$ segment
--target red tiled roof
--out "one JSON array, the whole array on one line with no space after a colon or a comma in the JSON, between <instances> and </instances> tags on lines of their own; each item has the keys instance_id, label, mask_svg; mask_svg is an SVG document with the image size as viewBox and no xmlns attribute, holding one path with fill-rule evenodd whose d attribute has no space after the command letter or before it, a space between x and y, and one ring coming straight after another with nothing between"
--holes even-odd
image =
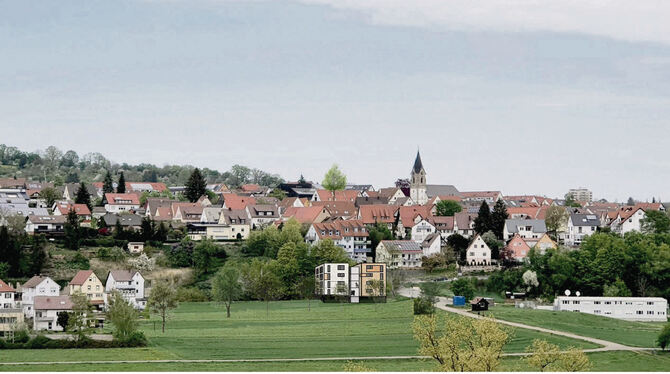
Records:
<instances>
[{"instance_id":1,"label":"red tiled roof","mask_svg":"<svg viewBox=\"0 0 670 374\"><path fill-rule=\"evenodd\" d=\"M62 202L58 204L57 209L60 211L61 215L67 215L71 209L74 209L75 213L82 216L88 216L92 214L86 204L73 204L66 202Z\"/></svg>"},{"instance_id":2,"label":"red tiled roof","mask_svg":"<svg viewBox=\"0 0 670 374\"><path fill-rule=\"evenodd\" d=\"M105 199L108 204L115 205L138 205L140 204L138 195L135 193L105 193Z\"/></svg>"},{"instance_id":3,"label":"red tiled roof","mask_svg":"<svg viewBox=\"0 0 670 374\"><path fill-rule=\"evenodd\" d=\"M323 210L328 208L317 206L312 206L310 207L290 207L284 212L283 217L286 218L295 218L298 222L303 223L312 223L316 220Z\"/></svg>"},{"instance_id":4,"label":"red tiled roof","mask_svg":"<svg viewBox=\"0 0 670 374\"><path fill-rule=\"evenodd\" d=\"M338 240L344 237L366 237L370 235L365 228L365 226L361 220L338 220L340 221L317 223L313 224L315 230L320 239L331 238L329 239ZM325 234L321 233L325 231Z\"/></svg>"},{"instance_id":5,"label":"red tiled roof","mask_svg":"<svg viewBox=\"0 0 670 374\"><path fill-rule=\"evenodd\" d=\"M0 280L0 292L16 292L16 290L4 282L5 281Z\"/></svg>"},{"instance_id":6,"label":"red tiled roof","mask_svg":"<svg viewBox=\"0 0 670 374\"><path fill-rule=\"evenodd\" d=\"M324 207L328 208L331 217L344 217L357 216L358 212L356 208L354 203L346 201L314 201L311 206Z\"/></svg>"},{"instance_id":7,"label":"red tiled roof","mask_svg":"<svg viewBox=\"0 0 670 374\"><path fill-rule=\"evenodd\" d=\"M251 192L257 192L261 190L261 187L257 184L245 184L241 186L241 190L248 193Z\"/></svg>"},{"instance_id":8,"label":"red tiled roof","mask_svg":"<svg viewBox=\"0 0 670 374\"><path fill-rule=\"evenodd\" d=\"M399 206L372 204L374 205L364 205L360 206L359 211L359 215L362 220L365 224L373 224L377 222L384 223L391 223L395 222L395 215L398 210Z\"/></svg>"},{"instance_id":9,"label":"red tiled roof","mask_svg":"<svg viewBox=\"0 0 670 374\"><path fill-rule=\"evenodd\" d=\"M75 276L69 283L69 285L83 285L86 280L90 277L93 272L92 270L80 270Z\"/></svg>"},{"instance_id":10,"label":"red tiled roof","mask_svg":"<svg viewBox=\"0 0 670 374\"><path fill-rule=\"evenodd\" d=\"M234 210L241 210L245 209L247 205L252 204L256 204L256 199L252 197L242 196L237 195L232 193L225 193L222 195L225 203L225 207Z\"/></svg>"},{"instance_id":11,"label":"red tiled roof","mask_svg":"<svg viewBox=\"0 0 670 374\"><path fill-rule=\"evenodd\" d=\"M355 202L356 197L360 196L359 191L355 190L339 190L335 191L323 190L318 190L315 192L319 195L319 200L324 201L344 201Z\"/></svg>"},{"instance_id":12,"label":"red tiled roof","mask_svg":"<svg viewBox=\"0 0 670 374\"><path fill-rule=\"evenodd\" d=\"M402 222L403 226L408 227L409 224L413 225L415 217L418 215L425 219L429 218L431 215L431 206L426 205L422 206L418 205L416 206L401 206L399 209L400 221Z\"/></svg>"},{"instance_id":13,"label":"red tiled roof","mask_svg":"<svg viewBox=\"0 0 670 374\"><path fill-rule=\"evenodd\" d=\"M34 310L70 310L73 308L73 304L69 296L34 296Z\"/></svg>"}]
</instances>

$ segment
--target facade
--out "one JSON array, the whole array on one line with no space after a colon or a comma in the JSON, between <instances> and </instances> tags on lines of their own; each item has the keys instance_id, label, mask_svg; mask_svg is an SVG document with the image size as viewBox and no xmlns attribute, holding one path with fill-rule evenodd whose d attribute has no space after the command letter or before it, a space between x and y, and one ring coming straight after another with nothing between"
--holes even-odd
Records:
<instances>
[{"instance_id":1,"label":"facade","mask_svg":"<svg viewBox=\"0 0 670 374\"><path fill-rule=\"evenodd\" d=\"M522 262L526 259L531 248L517 233L506 245L506 250L510 258L518 262Z\"/></svg>"},{"instance_id":2,"label":"facade","mask_svg":"<svg viewBox=\"0 0 670 374\"><path fill-rule=\"evenodd\" d=\"M385 298L386 294L386 264L380 263L368 263L352 266L342 263L327 263L315 267L315 294L322 297L333 296L348 297L350 302L357 303L363 298L381 297Z\"/></svg>"},{"instance_id":3,"label":"facade","mask_svg":"<svg viewBox=\"0 0 670 374\"><path fill-rule=\"evenodd\" d=\"M646 215L645 211L642 207L637 206L633 207L625 207L620 209L616 217L609 224L612 231L622 235L628 232L637 231L641 231L642 221Z\"/></svg>"},{"instance_id":4,"label":"facade","mask_svg":"<svg viewBox=\"0 0 670 374\"><path fill-rule=\"evenodd\" d=\"M133 193L106 193L104 198L105 202L104 206L107 212L114 213L126 212L131 211L135 211L139 209L140 205L139 198L137 194Z\"/></svg>"},{"instance_id":5,"label":"facade","mask_svg":"<svg viewBox=\"0 0 670 374\"><path fill-rule=\"evenodd\" d=\"M650 321L666 322L668 304L666 299L654 297L601 297L579 296L560 296L555 299L554 304L554 310L559 311L565 311L585 313L607 317L635 321Z\"/></svg>"},{"instance_id":6,"label":"facade","mask_svg":"<svg viewBox=\"0 0 670 374\"><path fill-rule=\"evenodd\" d=\"M246 210L251 220L252 229L256 229L261 228L268 225L272 223L280 218L279 211L278 207L276 205L262 204L250 204L246 206Z\"/></svg>"},{"instance_id":7,"label":"facade","mask_svg":"<svg viewBox=\"0 0 670 374\"><path fill-rule=\"evenodd\" d=\"M577 201L584 202L592 202L593 198L593 195L591 191L585 188L581 187L580 188L574 189L570 189L567 194L567 195L572 196L573 199Z\"/></svg>"},{"instance_id":8,"label":"facade","mask_svg":"<svg viewBox=\"0 0 670 374\"><path fill-rule=\"evenodd\" d=\"M349 296L349 264L343 263L327 263L316 267L315 270L315 275L316 285L315 290L317 295Z\"/></svg>"},{"instance_id":9,"label":"facade","mask_svg":"<svg viewBox=\"0 0 670 374\"><path fill-rule=\"evenodd\" d=\"M419 205L423 205L427 203L428 199L426 180L426 173L421 160L418 150L417 153L413 168L410 177L410 198L414 203Z\"/></svg>"},{"instance_id":10,"label":"facade","mask_svg":"<svg viewBox=\"0 0 670 374\"><path fill-rule=\"evenodd\" d=\"M600 225L600 220L596 215L572 213L568 220L568 227L564 241L566 245L579 245L585 237L595 233Z\"/></svg>"},{"instance_id":11,"label":"facade","mask_svg":"<svg viewBox=\"0 0 670 374\"><path fill-rule=\"evenodd\" d=\"M142 275L138 271L116 270L110 271L105 284L105 292L108 294L116 290L120 292L124 299L131 303L135 308L143 310L146 306L145 289L144 285L145 281Z\"/></svg>"},{"instance_id":12,"label":"facade","mask_svg":"<svg viewBox=\"0 0 670 374\"><path fill-rule=\"evenodd\" d=\"M337 245L344 249L352 260L359 262L366 262L371 251L370 245L369 234L366 227L361 220L339 220L339 221L315 223L310 226L305 238L306 242L315 244L324 239L331 239Z\"/></svg>"},{"instance_id":13,"label":"facade","mask_svg":"<svg viewBox=\"0 0 670 374\"><path fill-rule=\"evenodd\" d=\"M417 268L422 266L422 262L421 258L424 256L423 249L420 244L410 240L382 240L378 245L376 249L376 257L375 261L377 262L386 264L389 269L400 268Z\"/></svg>"},{"instance_id":14,"label":"facade","mask_svg":"<svg viewBox=\"0 0 670 374\"><path fill-rule=\"evenodd\" d=\"M1 280L0 281L0 335L5 336L10 332L15 331L16 327L24 323L24 315L20 303L16 299L16 290Z\"/></svg>"},{"instance_id":15,"label":"facade","mask_svg":"<svg viewBox=\"0 0 670 374\"><path fill-rule=\"evenodd\" d=\"M61 287L49 277L38 276L34 276L21 286L22 294L22 299L21 303L24 315L28 318L32 318L34 315L34 306L35 298L39 296L47 296L51 297L58 296L60 293Z\"/></svg>"},{"instance_id":16,"label":"facade","mask_svg":"<svg viewBox=\"0 0 670 374\"><path fill-rule=\"evenodd\" d=\"M558 247L557 243L550 238L548 234L544 234L537 242L533 248L540 254L545 254L546 250L551 248L555 249Z\"/></svg>"},{"instance_id":17,"label":"facade","mask_svg":"<svg viewBox=\"0 0 670 374\"><path fill-rule=\"evenodd\" d=\"M36 331L44 330L51 331L63 331L63 328L57 324L58 314L62 312L72 312L73 304L69 296L36 296L34 300L35 312L33 320L33 329Z\"/></svg>"},{"instance_id":18,"label":"facade","mask_svg":"<svg viewBox=\"0 0 670 374\"><path fill-rule=\"evenodd\" d=\"M129 242L128 245L128 249L131 254L134 254L143 252L144 248L144 242Z\"/></svg>"},{"instance_id":19,"label":"facade","mask_svg":"<svg viewBox=\"0 0 670 374\"><path fill-rule=\"evenodd\" d=\"M30 215L26 221L25 231L31 235L37 234L54 235L60 235L64 234L64 228L66 221L66 216L46 215L42 216L34 215Z\"/></svg>"},{"instance_id":20,"label":"facade","mask_svg":"<svg viewBox=\"0 0 670 374\"><path fill-rule=\"evenodd\" d=\"M68 294L72 295L77 292L85 294L90 302L97 305L104 303L104 293L105 289L101 281L92 270L80 270L68 284Z\"/></svg>"},{"instance_id":21,"label":"facade","mask_svg":"<svg viewBox=\"0 0 670 374\"><path fill-rule=\"evenodd\" d=\"M538 240L547 232L546 225L544 220L530 219L506 219L503 230L503 237L506 242L516 235L518 235L525 240Z\"/></svg>"},{"instance_id":22,"label":"facade","mask_svg":"<svg viewBox=\"0 0 670 374\"><path fill-rule=\"evenodd\" d=\"M466 251L466 263L471 266L487 265L491 265L491 250L485 242L478 234L469 246Z\"/></svg>"}]
</instances>

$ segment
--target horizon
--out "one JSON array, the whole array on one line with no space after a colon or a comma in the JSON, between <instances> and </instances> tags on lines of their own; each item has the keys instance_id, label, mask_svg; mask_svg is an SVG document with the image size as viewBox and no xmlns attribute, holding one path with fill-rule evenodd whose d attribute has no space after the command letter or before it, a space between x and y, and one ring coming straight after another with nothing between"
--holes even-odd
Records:
<instances>
[{"instance_id":1,"label":"horizon","mask_svg":"<svg viewBox=\"0 0 670 374\"><path fill-rule=\"evenodd\" d=\"M351 183L392 186L397 178L407 178L419 145L429 184L451 184L460 190L499 190L508 195L530 194L562 198L570 188L587 187L596 198L625 202L629 196L644 202L670 195L670 161L663 152L670 140L666 119L670 113L670 50L669 27L661 15L670 5L659 2L632 10L620 1L605 5L587 1L554 8L510 2L504 7L481 1L475 15L464 1L423 1L409 6L393 3L319 0L278 2L194 0L126 0L110 3L66 0L59 2L7 2L0 9L11 17L0 23L0 49L7 58L0 61L0 125L4 142L26 151L54 146L82 154L96 151L119 163L186 164L224 171L237 164L258 168L290 180L300 176L319 182L331 164L338 164ZM645 28L633 27L644 20Z\"/></svg>"}]
</instances>

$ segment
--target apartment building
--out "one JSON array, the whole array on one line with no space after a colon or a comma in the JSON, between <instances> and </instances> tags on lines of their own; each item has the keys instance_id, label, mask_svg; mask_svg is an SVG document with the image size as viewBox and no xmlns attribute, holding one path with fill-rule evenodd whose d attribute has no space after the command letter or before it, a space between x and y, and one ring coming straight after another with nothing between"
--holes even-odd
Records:
<instances>
[{"instance_id":1,"label":"apartment building","mask_svg":"<svg viewBox=\"0 0 670 374\"><path fill-rule=\"evenodd\" d=\"M353 303L358 303L362 298L381 297L385 299L386 295L386 264L380 263L364 263L353 266L345 263L327 263L315 267L315 279L316 283L315 294L323 299L333 296L349 297L349 301Z\"/></svg>"},{"instance_id":2,"label":"apartment building","mask_svg":"<svg viewBox=\"0 0 670 374\"><path fill-rule=\"evenodd\" d=\"M584 313L625 320L636 321L654 321L663 322L667 321L667 312L668 304L666 299L655 297L603 297L581 296L560 296L555 299L554 304L554 310L559 311L567 311Z\"/></svg>"}]
</instances>

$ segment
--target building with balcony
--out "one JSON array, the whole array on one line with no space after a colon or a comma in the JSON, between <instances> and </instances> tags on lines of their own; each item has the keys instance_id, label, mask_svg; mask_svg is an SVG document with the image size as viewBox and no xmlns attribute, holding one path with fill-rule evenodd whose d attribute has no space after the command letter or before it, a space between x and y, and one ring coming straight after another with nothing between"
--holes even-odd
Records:
<instances>
[{"instance_id":1,"label":"building with balcony","mask_svg":"<svg viewBox=\"0 0 670 374\"><path fill-rule=\"evenodd\" d=\"M368 261L371 252L369 234L366 227L361 220L338 220L338 221L314 223L309 228L305 238L306 242L313 244L317 244L320 240L330 239L337 245L344 249L351 259L359 263Z\"/></svg>"}]
</instances>

